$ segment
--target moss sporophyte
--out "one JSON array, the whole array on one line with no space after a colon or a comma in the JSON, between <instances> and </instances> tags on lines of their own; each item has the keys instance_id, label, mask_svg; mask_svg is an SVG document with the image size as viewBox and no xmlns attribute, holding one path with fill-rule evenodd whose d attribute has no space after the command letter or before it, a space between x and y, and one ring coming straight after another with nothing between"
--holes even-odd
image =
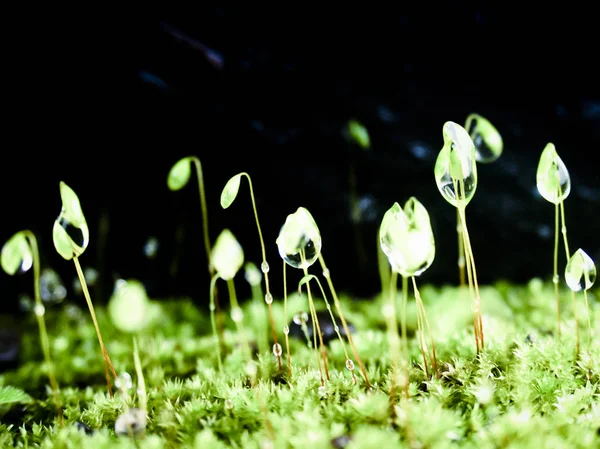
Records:
<instances>
[{"instance_id":1,"label":"moss sporophyte","mask_svg":"<svg viewBox=\"0 0 600 449\"><path fill-rule=\"evenodd\" d=\"M569 253L563 204L571 189L569 173L551 142L542 151L535 180L540 196L556 206L553 272L550 283L536 277L523 286L502 281L480 286L465 212L478 186L477 164L495 161L503 152L503 142L497 130L482 115L470 114L464 127L450 120L442 125L442 147L432 168L438 191L457 211L459 243L459 284L440 287L422 283L422 277L444 254L434 233L428 195L408 197L403 205L395 201L383 215L376 234L382 293L367 301L354 301L346 294L338 295L323 254L328 242L308 208L296 207L285 219L277 235L266 240L282 259L282 300L273 297L267 254L250 177L245 171L230 178L220 195L222 209L229 208L237 196L242 178L247 177L262 256L259 263L247 260L242 245L227 227L210 244L202 167L196 155L175 162L166 179L171 191L184 188L196 166L203 219L203 231L210 283L202 287L209 296L208 309L184 298L152 300L141 281L117 279L107 306L94 309L80 262L88 246L90 232L77 195L66 183L60 181L61 210L53 225L53 247L64 260L72 260L92 321L72 302L61 309L44 304L40 289L40 254L35 234L30 229L17 232L4 244L0 258L3 270L10 275L33 271L34 313L26 318L20 367L0 373L0 447L75 448L152 448L209 447L287 448L306 447L516 448L543 447L598 448L600 424L600 348L597 343L596 265L584 248ZM361 149L373 151L367 129L356 120L348 123L346 132ZM216 289L219 279L227 284L229 314L218 324ZM253 296L251 301L239 300L236 286L242 269ZM561 232L566 262L562 272L557 259ZM579 319L587 329L586 345L580 343ZM569 294L573 310L561 315L562 300L568 304ZM286 353L278 342L277 330L283 331ZM582 295L586 313L576 302ZM97 368L102 358L105 375Z\"/></svg>"}]
</instances>

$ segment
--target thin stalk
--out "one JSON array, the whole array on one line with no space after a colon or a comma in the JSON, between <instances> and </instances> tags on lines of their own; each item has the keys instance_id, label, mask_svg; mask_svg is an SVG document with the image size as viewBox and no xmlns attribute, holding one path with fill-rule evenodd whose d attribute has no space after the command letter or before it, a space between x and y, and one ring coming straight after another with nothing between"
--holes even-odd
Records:
<instances>
[{"instance_id":1,"label":"thin stalk","mask_svg":"<svg viewBox=\"0 0 600 449\"><path fill-rule=\"evenodd\" d=\"M423 365L427 380L430 376L427 356L426 354L428 351L427 344L426 340L424 336L424 328L423 317L422 312L417 303L417 330L419 346L423 360Z\"/></svg>"},{"instance_id":2,"label":"thin stalk","mask_svg":"<svg viewBox=\"0 0 600 449\"><path fill-rule=\"evenodd\" d=\"M137 340L137 336L133 335L133 348L134 364L136 372L137 378L137 382L138 386L137 391L139 399L140 409L145 413L147 413L147 394L146 389L139 352Z\"/></svg>"},{"instance_id":3,"label":"thin stalk","mask_svg":"<svg viewBox=\"0 0 600 449\"><path fill-rule=\"evenodd\" d=\"M227 283L231 308L232 318L235 323L238 333L241 337L242 341L242 346L245 353L248 361L252 361L252 354L249 346L247 337L243 323L243 314L242 310L239 306L234 282L233 279L228 279Z\"/></svg>"},{"instance_id":4,"label":"thin stalk","mask_svg":"<svg viewBox=\"0 0 600 449\"><path fill-rule=\"evenodd\" d=\"M195 164L198 182L203 224L203 237L209 270L211 277L214 273L214 269L211 265L211 247L209 238L208 217L203 178L203 172L201 163L198 157L192 155L191 159Z\"/></svg>"},{"instance_id":5,"label":"thin stalk","mask_svg":"<svg viewBox=\"0 0 600 449\"><path fill-rule=\"evenodd\" d=\"M365 367L357 351L353 341L352 336L342 310L340 301L333 285L331 278L331 274L325 263L322 253L321 251L318 257L324 274L328 272L328 276L325 276L333 298L334 300L334 305L339 316L353 354L359 366L361 374L366 384L368 390L372 387L369 381Z\"/></svg>"},{"instance_id":6,"label":"thin stalk","mask_svg":"<svg viewBox=\"0 0 600 449\"><path fill-rule=\"evenodd\" d=\"M289 320L288 313L287 294L287 290L286 267L287 265L284 259L283 261L283 281L284 303L284 316L285 324L283 330L285 338L286 351L287 355L288 373L290 380L292 375L291 364L291 355L289 343Z\"/></svg>"},{"instance_id":7,"label":"thin stalk","mask_svg":"<svg viewBox=\"0 0 600 449\"><path fill-rule=\"evenodd\" d=\"M558 257L559 235L559 206L557 203L555 206L555 233L554 242L553 265L553 276L552 281L554 285L555 300L557 316L557 336L560 337L561 333L560 316L561 318L560 309L559 280L558 269Z\"/></svg>"},{"instance_id":8,"label":"thin stalk","mask_svg":"<svg viewBox=\"0 0 600 449\"><path fill-rule=\"evenodd\" d=\"M466 221L465 204L458 204L456 205L463 242L463 248L465 248L465 254L469 292L471 299L471 305L473 316L473 324L476 347L476 352L479 353L482 348L481 344L480 331L481 330L478 310L479 308L474 285L475 284L473 272L474 263L472 262L470 253L467 249L471 246L468 243L468 235L466 225ZM462 201L465 197L464 192L464 182L461 180L457 181L453 179L453 186L458 201Z\"/></svg>"},{"instance_id":9,"label":"thin stalk","mask_svg":"<svg viewBox=\"0 0 600 449\"><path fill-rule=\"evenodd\" d=\"M110 398L112 398L113 395L111 386L109 370L112 372L113 378L117 379L117 376L110 358L103 341L93 305L89 293L85 279L77 256L74 254L73 259L75 266L86 301L91 315L103 356L106 379Z\"/></svg>"},{"instance_id":10,"label":"thin stalk","mask_svg":"<svg viewBox=\"0 0 600 449\"><path fill-rule=\"evenodd\" d=\"M191 160L194 164L196 169L197 178L202 216L202 221L203 239L207 260L208 270L211 277L215 274L215 270L211 262L211 247L209 235L209 231L208 216L206 200L202 165L199 158L195 156L191 156ZM219 340L220 344L224 341L223 336L223 327L222 316L218 296L218 290L215 284L214 289L214 303L217 327L220 338Z\"/></svg>"},{"instance_id":11,"label":"thin stalk","mask_svg":"<svg viewBox=\"0 0 600 449\"><path fill-rule=\"evenodd\" d=\"M266 302L268 306L270 322L271 326L274 345L277 344L277 337L271 304L272 302L272 295L270 291L268 274L269 270L269 266L266 260L266 252L261 229L258 217L252 183L249 173L243 172L239 174L246 177L248 181L253 209L261 246L262 260L261 271L263 272L265 281L265 289L266 291L265 298ZM277 354L278 369L281 370L282 366L281 355ZM271 298L268 302L267 298Z\"/></svg>"},{"instance_id":12,"label":"thin stalk","mask_svg":"<svg viewBox=\"0 0 600 449\"><path fill-rule=\"evenodd\" d=\"M41 345L43 354L48 370L48 376L51 388L53 392L54 400L58 418L61 427L64 426L62 407L62 403L60 397L60 392L58 383L56 379L56 371L55 366L51 358L49 339L43 312L35 314L38 325ZM23 232L28 240L31 247L33 262L34 288L34 292L36 308L41 311L45 311L41 296L40 266L39 253L36 236L28 230Z\"/></svg>"},{"instance_id":13,"label":"thin stalk","mask_svg":"<svg viewBox=\"0 0 600 449\"><path fill-rule=\"evenodd\" d=\"M317 283L319 287L331 319L336 333L342 347L343 351L345 355L346 363L346 367L350 370L353 382L356 383L356 376L354 372L354 366L352 361L350 358L343 339L341 335L330 304L326 296L325 292L321 283L317 277L311 274L311 279L314 279Z\"/></svg>"},{"instance_id":14,"label":"thin stalk","mask_svg":"<svg viewBox=\"0 0 600 449\"><path fill-rule=\"evenodd\" d=\"M567 236L567 229L566 225L565 214L564 201L560 201L559 204L560 208L561 222L561 233L562 233L567 263L570 258L570 253L568 241ZM572 301L574 309L574 314L576 334L576 352L578 356L580 349L580 338L579 325L577 319L577 311L575 293L574 291L571 291Z\"/></svg>"},{"instance_id":15,"label":"thin stalk","mask_svg":"<svg viewBox=\"0 0 600 449\"><path fill-rule=\"evenodd\" d=\"M412 276L412 281L414 293L417 304L421 311L422 315L430 340L430 344L432 351L432 360L433 368L437 378L439 379L439 373L437 365L437 359L434 341L424 305L419 291L416 284L416 280L414 276Z\"/></svg>"},{"instance_id":16,"label":"thin stalk","mask_svg":"<svg viewBox=\"0 0 600 449\"><path fill-rule=\"evenodd\" d=\"M460 286L463 287L465 286L465 252L464 243L462 237L462 227L460 223L460 214L457 207L457 214L456 218L457 224L458 248L458 258L459 278Z\"/></svg>"},{"instance_id":17,"label":"thin stalk","mask_svg":"<svg viewBox=\"0 0 600 449\"><path fill-rule=\"evenodd\" d=\"M258 347L260 354L265 354L268 350L268 335L264 331L262 320L257 319L255 325L255 330ZM252 299L253 305L256 311L264 313L267 318L267 310L263 306L264 297L263 294L262 289L260 284L256 285L251 285Z\"/></svg>"},{"instance_id":18,"label":"thin stalk","mask_svg":"<svg viewBox=\"0 0 600 449\"><path fill-rule=\"evenodd\" d=\"M408 283L406 277L402 276L402 299L401 320L402 344L404 355L405 383L404 387L405 395L406 399L409 399L409 352L408 348L407 325L408 291Z\"/></svg>"},{"instance_id":19,"label":"thin stalk","mask_svg":"<svg viewBox=\"0 0 600 449\"><path fill-rule=\"evenodd\" d=\"M584 289L584 300L586 308L587 313L588 329L588 351L590 350L591 346L592 333L591 320L588 299L587 289Z\"/></svg>"},{"instance_id":20,"label":"thin stalk","mask_svg":"<svg viewBox=\"0 0 600 449\"><path fill-rule=\"evenodd\" d=\"M474 299L475 313L477 321L477 334L479 339L478 344L480 350L484 350L484 336L482 319L481 308L481 302L474 257L470 240L466 219L465 209L463 207L461 211L463 231L465 239L464 238L465 248L465 254L468 254L467 267L471 264L472 279L475 297Z\"/></svg>"},{"instance_id":21,"label":"thin stalk","mask_svg":"<svg viewBox=\"0 0 600 449\"><path fill-rule=\"evenodd\" d=\"M317 356L318 360L319 351L317 343L317 337L318 335L322 359L323 359L323 366L327 380L329 381L330 379L328 370L326 354L321 331L319 323L317 317L316 311L312 297L310 286L308 283L306 284L309 306L310 312L313 325L313 331L314 347L317 352ZM320 360L319 363L319 369L321 373L321 384L324 385L323 372L321 369L321 365ZM303 269L305 275L308 275L307 267Z\"/></svg>"},{"instance_id":22,"label":"thin stalk","mask_svg":"<svg viewBox=\"0 0 600 449\"><path fill-rule=\"evenodd\" d=\"M223 368L222 366L221 343L217 329L215 314L215 294L214 296L216 280L220 278L218 274L214 274L211 278L210 287L210 301L209 305L211 322L212 329L216 344L217 350L218 364L218 368L221 373Z\"/></svg>"},{"instance_id":23,"label":"thin stalk","mask_svg":"<svg viewBox=\"0 0 600 449\"><path fill-rule=\"evenodd\" d=\"M572 301L574 313L574 322L576 337L576 355L578 356L580 352L580 335L578 319L577 306L574 292L572 292Z\"/></svg>"},{"instance_id":24,"label":"thin stalk","mask_svg":"<svg viewBox=\"0 0 600 449\"><path fill-rule=\"evenodd\" d=\"M396 399L395 386L397 378L397 372L399 363L398 356L400 353L400 344L397 326L396 297L396 293L397 273L393 270L390 279L389 302L385 316L387 324L388 342L390 347L391 367L389 399L390 401L390 407L393 415L395 414L394 410Z\"/></svg>"}]
</instances>

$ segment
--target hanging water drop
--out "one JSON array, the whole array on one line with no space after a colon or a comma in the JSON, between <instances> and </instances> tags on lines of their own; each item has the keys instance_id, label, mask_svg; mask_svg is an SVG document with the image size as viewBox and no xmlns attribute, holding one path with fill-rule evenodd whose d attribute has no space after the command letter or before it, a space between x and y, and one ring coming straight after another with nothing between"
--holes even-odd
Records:
<instances>
[{"instance_id":1,"label":"hanging water drop","mask_svg":"<svg viewBox=\"0 0 600 449\"><path fill-rule=\"evenodd\" d=\"M444 144L438 156L435 164L434 173L437 186L444 199L457 208L466 206L474 196L477 185L477 177L475 147L471 138L464 128L453 122L446 122L443 127L443 134Z\"/></svg>"},{"instance_id":2,"label":"hanging water drop","mask_svg":"<svg viewBox=\"0 0 600 449\"><path fill-rule=\"evenodd\" d=\"M273 346L272 351L273 349L273 353L276 357L280 357L282 354L282 348L280 344L279 343L275 343Z\"/></svg>"},{"instance_id":3,"label":"hanging water drop","mask_svg":"<svg viewBox=\"0 0 600 449\"><path fill-rule=\"evenodd\" d=\"M231 399L226 399L225 402L225 409L228 410L232 410L233 408L233 403Z\"/></svg>"},{"instance_id":4,"label":"hanging water drop","mask_svg":"<svg viewBox=\"0 0 600 449\"><path fill-rule=\"evenodd\" d=\"M329 279L330 277L330 272L328 268L325 268L322 273L322 274L324 278Z\"/></svg>"},{"instance_id":5,"label":"hanging water drop","mask_svg":"<svg viewBox=\"0 0 600 449\"><path fill-rule=\"evenodd\" d=\"M269 262L264 261L261 264L261 271L265 274L269 273L270 267L268 263Z\"/></svg>"},{"instance_id":6,"label":"hanging water drop","mask_svg":"<svg viewBox=\"0 0 600 449\"><path fill-rule=\"evenodd\" d=\"M304 269L310 267L316 260L321 252L322 242L320 232L312 216L308 210L300 206L295 213L288 215L276 241L281 258L289 265L295 268Z\"/></svg>"},{"instance_id":7,"label":"hanging water drop","mask_svg":"<svg viewBox=\"0 0 600 449\"><path fill-rule=\"evenodd\" d=\"M40 317L44 316L45 312L45 308L43 304L39 303L40 304L35 304L33 307L33 311L36 316Z\"/></svg>"},{"instance_id":8,"label":"hanging water drop","mask_svg":"<svg viewBox=\"0 0 600 449\"><path fill-rule=\"evenodd\" d=\"M542 153L540 157L536 174L536 185L538 190L542 197L553 204L557 204L567 198L571 189L570 175L564 163L557 153L555 147L552 143L548 143Z\"/></svg>"},{"instance_id":9,"label":"hanging water drop","mask_svg":"<svg viewBox=\"0 0 600 449\"><path fill-rule=\"evenodd\" d=\"M353 371L355 367L354 364L354 363L351 359L347 359L346 362L346 368L351 371Z\"/></svg>"},{"instance_id":10,"label":"hanging water drop","mask_svg":"<svg viewBox=\"0 0 600 449\"><path fill-rule=\"evenodd\" d=\"M592 287L596 280L597 272L594 262L582 249L578 249L569 260L565 269L565 279L568 286L572 291L577 292L583 290L588 290Z\"/></svg>"},{"instance_id":11,"label":"hanging water drop","mask_svg":"<svg viewBox=\"0 0 600 449\"><path fill-rule=\"evenodd\" d=\"M269 292L265 294L265 303L269 305L273 303L273 297L271 293Z\"/></svg>"},{"instance_id":12,"label":"hanging water drop","mask_svg":"<svg viewBox=\"0 0 600 449\"><path fill-rule=\"evenodd\" d=\"M283 333L286 335L289 335L289 327L288 325L284 325L283 329Z\"/></svg>"}]
</instances>

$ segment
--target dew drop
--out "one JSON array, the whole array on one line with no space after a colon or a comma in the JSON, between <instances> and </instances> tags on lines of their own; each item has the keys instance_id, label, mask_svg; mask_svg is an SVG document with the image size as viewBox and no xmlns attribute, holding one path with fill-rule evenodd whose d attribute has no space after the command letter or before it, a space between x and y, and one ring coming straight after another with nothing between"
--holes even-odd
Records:
<instances>
[{"instance_id":1,"label":"dew drop","mask_svg":"<svg viewBox=\"0 0 600 449\"><path fill-rule=\"evenodd\" d=\"M270 267L267 261L263 261L261 264L261 271L265 274L269 272L270 268Z\"/></svg>"},{"instance_id":2,"label":"dew drop","mask_svg":"<svg viewBox=\"0 0 600 449\"><path fill-rule=\"evenodd\" d=\"M307 209L300 207L295 213L288 215L276 241L280 256L286 263L295 268L302 269L310 267L316 260L321 252L322 242L320 232L311 214Z\"/></svg>"},{"instance_id":3,"label":"dew drop","mask_svg":"<svg viewBox=\"0 0 600 449\"><path fill-rule=\"evenodd\" d=\"M243 318L243 312L241 308L237 307L236 307L231 310L231 317L234 322L241 322Z\"/></svg>"},{"instance_id":4,"label":"dew drop","mask_svg":"<svg viewBox=\"0 0 600 449\"><path fill-rule=\"evenodd\" d=\"M565 269L565 280L568 286L572 291L577 292L583 290L587 290L591 288L595 282L597 274L597 270L593 261L582 249L578 249L569 260Z\"/></svg>"},{"instance_id":5,"label":"dew drop","mask_svg":"<svg viewBox=\"0 0 600 449\"><path fill-rule=\"evenodd\" d=\"M233 403L231 399L226 399L225 402L225 409L230 410L234 409L233 408Z\"/></svg>"},{"instance_id":6,"label":"dew drop","mask_svg":"<svg viewBox=\"0 0 600 449\"><path fill-rule=\"evenodd\" d=\"M437 186L444 199L456 207L466 207L473 197L477 186L477 174L474 144L467 132L459 125L453 122L445 122L443 129L444 145L439 153L435 164L434 173Z\"/></svg>"},{"instance_id":7,"label":"dew drop","mask_svg":"<svg viewBox=\"0 0 600 449\"><path fill-rule=\"evenodd\" d=\"M560 279L558 274L553 276L552 281L554 284L558 284Z\"/></svg>"},{"instance_id":8,"label":"dew drop","mask_svg":"<svg viewBox=\"0 0 600 449\"><path fill-rule=\"evenodd\" d=\"M570 175L564 163L557 153L555 147L552 143L548 143L542 153L540 157L536 174L536 185L538 190L542 197L553 204L557 204L567 198L571 189Z\"/></svg>"},{"instance_id":9,"label":"dew drop","mask_svg":"<svg viewBox=\"0 0 600 449\"><path fill-rule=\"evenodd\" d=\"M133 387L133 383L132 378L130 374L126 372L122 372L115 380L115 387L124 393L128 392Z\"/></svg>"},{"instance_id":10,"label":"dew drop","mask_svg":"<svg viewBox=\"0 0 600 449\"><path fill-rule=\"evenodd\" d=\"M273 297L271 293L269 292L265 294L265 303L269 305L273 303Z\"/></svg>"},{"instance_id":11,"label":"dew drop","mask_svg":"<svg viewBox=\"0 0 600 449\"><path fill-rule=\"evenodd\" d=\"M283 328L283 333L286 335L290 334L289 333L289 326L287 325L286 324Z\"/></svg>"},{"instance_id":12,"label":"dew drop","mask_svg":"<svg viewBox=\"0 0 600 449\"><path fill-rule=\"evenodd\" d=\"M562 226L561 228L561 232L563 235L567 233L567 228L566 226Z\"/></svg>"},{"instance_id":13,"label":"dew drop","mask_svg":"<svg viewBox=\"0 0 600 449\"><path fill-rule=\"evenodd\" d=\"M35 304L33 308L33 311L36 316L40 317L44 316L45 312L45 308L43 304L39 303L40 304Z\"/></svg>"},{"instance_id":14,"label":"dew drop","mask_svg":"<svg viewBox=\"0 0 600 449\"><path fill-rule=\"evenodd\" d=\"M353 361L349 359L347 359L346 362L346 368L351 371L353 371L355 367Z\"/></svg>"},{"instance_id":15,"label":"dew drop","mask_svg":"<svg viewBox=\"0 0 600 449\"><path fill-rule=\"evenodd\" d=\"M282 354L282 348L280 344L279 343L275 343L273 346L272 351L273 349L273 353L276 357L280 357Z\"/></svg>"},{"instance_id":16,"label":"dew drop","mask_svg":"<svg viewBox=\"0 0 600 449\"><path fill-rule=\"evenodd\" d=\"M329 279L330 277L330 272L328 268L325 268L322 273L324 278Z\"/></svg>"}]
</instances>

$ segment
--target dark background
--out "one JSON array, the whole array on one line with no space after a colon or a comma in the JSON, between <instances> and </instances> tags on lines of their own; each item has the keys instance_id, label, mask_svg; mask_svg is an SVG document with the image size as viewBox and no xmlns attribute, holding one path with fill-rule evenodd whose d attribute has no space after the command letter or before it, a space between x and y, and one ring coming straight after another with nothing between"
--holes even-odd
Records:
<instances>
[{"instance_id":1,"label":"dark background","mask_svg":"<svg viewBox=\"0 0 600 449\"><path fill-rule=\"evenodd\" d=\"M310 210L322 231L324 256L337 289L365 298L379 291L375 233L385 211L396 201L402 204L413 194L429 209L437 242L437 257L421 282L457 283L455 211L439 194L432 174L436 156L442 145L442 124L449 119L462 124L470 112L479 112L495 124L505 140L504 155L492 165L479 165L479 186L467 213L480 283L503 279L524 283L533 276L551 277L554 207L536 194L535 175L538 159L547 142L554 142L571 175L573 189L565 204L571 250L581 247L600 261L600 239L597 232L600 207L600 178L594 161L600 146L600 100L596 88L598 74L586 11L576 9L526 12L514 7L471 2L413 8L399 6L330 8L218 7L207 3L192 12L135 14L66 12L7 18L8 43L3 62L4 81L2 174L3 210L0 237L4 242L16 231L30 227L38 236L44 265L56 269L69 289L76 274L72 263L61 259L53 248L51 228L60 209L59 180L63 180L77 192L90 227L91 241L80 262L99 269L103 280L94 301L106 301L116 277L143 279L151 296L190 295L203 304L209 295L196 178L182 191L170 192L165 184L168 171L178 158L195 153L203 161L212 241L227 226L244 246L247 260L260 264L260 247L245 179L236 202L227 211L219 208L220 191L230 176L244 170L252 176L275 297L281 295L281 262L274 242L286 216L302 205ZM356 168L358 194L365 204L359 225L368 258L361 263L351 219L348 174L350 160ZM31 291L30 275L13 278L0 273L3 308L16 311L18 293ZM341 133L351 117L361 121L370 132L373 150L366 152L351 146ZM142 247L151 235L161 242L155 259L145 258ZM99 232L102 216L110 226L104 240ZM179 267L174 277L169 270L175 257ZM249 292L240 273L239 291Z\"/></svg>"}]
</instances>

